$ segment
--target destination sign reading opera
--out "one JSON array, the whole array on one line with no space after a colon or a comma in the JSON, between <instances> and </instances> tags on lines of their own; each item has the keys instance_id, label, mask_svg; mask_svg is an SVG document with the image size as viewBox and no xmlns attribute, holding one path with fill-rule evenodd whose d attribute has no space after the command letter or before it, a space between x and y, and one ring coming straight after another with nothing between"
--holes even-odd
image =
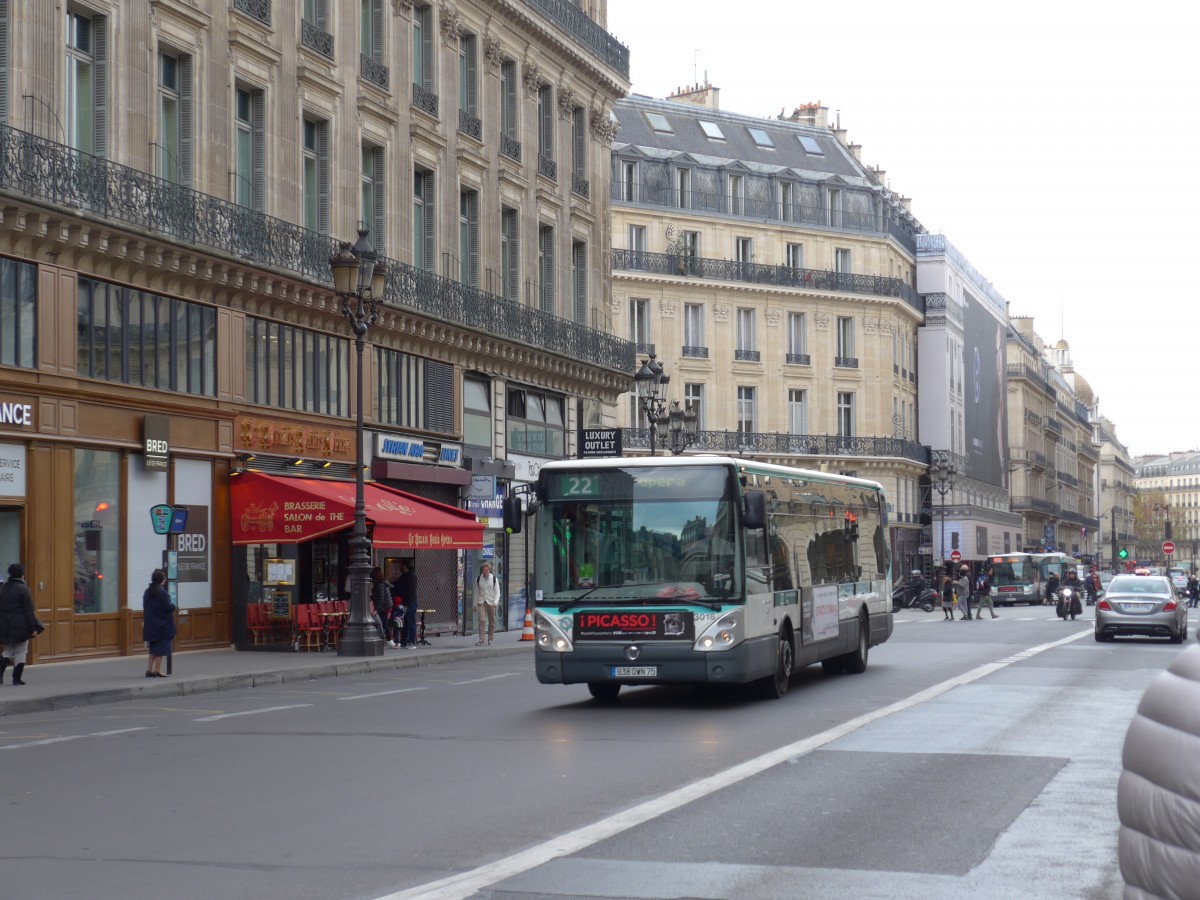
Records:
<instances>
[{"instance_id":1,"label":"destination sign reading opera","mask_svg":"<svg viewBox=\"0 0 1200 900\"><path fill-rule=\"evenodd\" d=\"M574 473L555 470L547 480L547 499L564 501L587 500L626 500L631 499L720 499L728 495L728 470L720 467L697 466L684 468L641 468L634 470L617 469Z\"/></svg>"}]
</instances>

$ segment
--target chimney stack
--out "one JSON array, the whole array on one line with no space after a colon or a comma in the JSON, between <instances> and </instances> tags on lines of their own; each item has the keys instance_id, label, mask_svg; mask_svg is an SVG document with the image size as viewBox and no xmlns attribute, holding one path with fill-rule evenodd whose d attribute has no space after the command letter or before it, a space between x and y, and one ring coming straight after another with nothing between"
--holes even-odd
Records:
<instances>
[{"instance_id":1,"label":"chimney stack","mask_svg":"<svg viewBox=\"0 0 1200 900\"><path fill-rule=\"evenodd\" d=\"M707 80L702 84L698 83L687 88L678 89L666 99L689 103L710 110L719 110L719 88L713 87Z\"/></svg>"}]
</instances>

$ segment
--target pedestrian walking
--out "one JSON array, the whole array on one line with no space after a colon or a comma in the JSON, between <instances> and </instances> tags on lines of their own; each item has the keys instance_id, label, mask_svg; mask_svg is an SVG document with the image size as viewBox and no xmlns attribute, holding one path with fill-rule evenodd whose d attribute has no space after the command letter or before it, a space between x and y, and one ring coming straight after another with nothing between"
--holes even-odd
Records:
<instances>
[{"instance_id":1,"label":"pedestrian walking","mask_svg":"<svg viewBox=\"0 0 1200 900\"><path fill-rule=\"evenodd\" d=\"M25 685L22 677L26 662L29 644L32 637L44 631L44 627L36 617L31 594L24 579L25 569L21 563L12 563L8 569L9 579L0 588L0 644L2 648L0 659L0 684L8 666L13 665L12 685Z\"/></svg>"},{"instance_id":2,"label":"pedestrian walking","mask_svg":"<svg viewBox=\"0 0 1200 900\"><path fill-rule=\"evenodd\" d=\"M1194 573L1188 576L1187 586L1186 591L1188 599L1188 608L1196 608L1200 602L1200 581Z\"/></svg>"},{"instance_id":3,"label":"pedestrian walking","mask_svg":"<svg viewBox=\"0 0 1200 900\"><path fill-rule=\"evenodd\" d=\"M968 565L964 564L959 568L959 577L956 583L956 590L962 620L968 620L972 619L970 599L971 595L970 570Z\"/></svg>"},{"instance_id":4,"label":"pedestrian walking","mask_svg":"<svg viewBox=\"0 0 1200 900\"><path fill-rule=\"evenodd\" d=\"M156 569L152 573L149 585L143 594L143 638L148 648L148 665L145 677L167 677L161 670L163 658L170 655L172 651L172 641L176 633L174 617L175 608L164 585L166 578L164 570Z\"/></svg>"},{"instance_id":5,"label":"pedestrian walking","mask_svg":"<svg viewBox=\"0 0 1200 900\"><path fill-rule=\"evenodd\" d=\"M494 637L497 607L500 593L498 581L492 572L490 562L483 562L476 582L475 601L478 639L475 645L480 646L484 645L485 635L485 617L486 619L486 643L490 646Z\"/></svg>"},{"instance_id":6,"label":"pedestrian walking","mask_svg":"<svg viewBox=\"0 0 1200 900\"><path fill-rule=\"evenodd\" d=\"M400 572L393 587L393 592L400 596L404 609L404 613L401 646L406 649L415 649L417 639L416 635L417 619L417 590L415 568L415 561L410 558L401 558L398 563Z\"/></svg>"},{"instance_id":7,"label":"pedestrian walking","mask_svg":"<svg viewBox=\"0 0 1200 900\"><path fill-rule=\"evenodd\" d=\"M940 576L940 587L944 617L945 621L952 621L954 617L953 612L955 604L954 587L954 583L947 573L942 572Z\"/></svg>"},{"instance_id":8,"label":"pedestrian walking","mask_svg":"<svg viewBox=\"0 0 1200 900\"><path fill-rule=\"evenodd\" d=\"M392 586L386 579L381 567L376 566L370 570L371 586L371 615L380 637L386 640L385 629L385 624L387 617L390 613L392 604Z\"/></svg>"},{"instance_id":9,"label":"pedestrian walking","mask_svg":"<svg viewBox=\"0 0 1200 900\"><path fill-rule=\"evenodd\" d=\"M1200 646L1192 646L1177 655L1166 670L1147 687L1125 737L1122 756L1123 770L1117 786L1117 809L1120 823L1118 856L1127 898L1195 898L1200 884L1200 798L1200 733L1196 726L1196 710L1200 708Z\"/></svg>"},{"instance_id":10,"label":"pedestrian walking","mask_svg":"<svg viewBox=\"0 0 1200 900\"><path fill-rule=\"evenodd\" d=\"M998 618L991 596L992 578L993 570L989 567L981 572L976 581L976 593L975 616L977 620L982 618L982 613L985 606L989 609L992 618Z\"/></svg>"}]
</instances>

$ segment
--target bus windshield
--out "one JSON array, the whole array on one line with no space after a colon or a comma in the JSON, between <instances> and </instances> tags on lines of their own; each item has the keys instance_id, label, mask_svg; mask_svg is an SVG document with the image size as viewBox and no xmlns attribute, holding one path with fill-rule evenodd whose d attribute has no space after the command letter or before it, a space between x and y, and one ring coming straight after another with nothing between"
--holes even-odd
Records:
<instances>
[{"instance_id":1,"label":"bus windshield","mask_svg":"<svg viewBox=\"0 0 1200 900\"><path fill-rule=\"evenodd\" d=\"M740 592L742 563L735 538L734 504L737 494L730 467L638 467L574 471L558 469L546 474L542 506L536 518L537 552L537 582L544 600L602 602L658 598L676 601L728 601Z\"/></svg>"},{"instance_id":2,"label":"bus windshield","mask_svg":"<svg viewBox=\"0 0 1200 900\"><path fill-rule=\"evenodd\" d=\"M1025 587L1037 583L1039 579L1036 565L1030 557L1014 556L999 556L991 558L989 563L993 570L992 583L994 587L1016 586Z\"/></svg>"}]
</instances>

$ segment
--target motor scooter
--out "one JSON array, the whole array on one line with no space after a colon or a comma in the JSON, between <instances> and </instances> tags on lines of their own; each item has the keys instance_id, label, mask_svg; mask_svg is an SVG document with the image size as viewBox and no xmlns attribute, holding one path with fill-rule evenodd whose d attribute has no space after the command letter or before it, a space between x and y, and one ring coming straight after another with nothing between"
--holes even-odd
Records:
<instances>
[{"instance_id":1,"label":"motor scooter","mask_svg":"<svg viewBox=\"0 0 1200 900\"><path fill-rule=\"evenodd\" d=\"M926 612L932 612L939 600L937 592L931 587L927 586L919 591L915 588L906 584L899 584L894 590L892 596L893 612L903 609L920 609Z\"/></svg>"}]
</instances>

